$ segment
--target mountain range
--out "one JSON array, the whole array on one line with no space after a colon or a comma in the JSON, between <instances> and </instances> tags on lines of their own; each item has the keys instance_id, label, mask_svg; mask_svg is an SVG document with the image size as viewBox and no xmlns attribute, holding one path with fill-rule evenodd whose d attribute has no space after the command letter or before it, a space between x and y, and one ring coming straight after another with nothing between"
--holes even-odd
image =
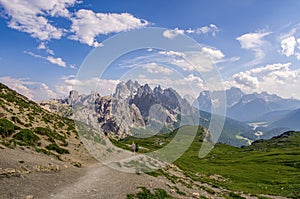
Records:
<instances>
[{"instance_id":1,"label":"mountain range","mask_svg":"<svg viewBox=\"0 0 300 199\"><path fill-rule=\"evenodd\" d=\"M247 94L243 92L238 88L233 87L224 91L214 91L210 93L209 91L204 91L200 93L197 99L192 105L204 111L211 112L212 105L212 101L216 99L212 99L211 100L211 96L215 96L217 99L221 92L225 92L227 103L227 114L226 116L238 121L244 122L257 123L263 123L265 128L260 128L260 130L269 131L276 129L293 130L300 130L300 124L297 119L299 118L298 114L300 106L300 100L296 99L285 99L278 96L274 94L270 94L266 92L258 93L253 93Z\"/></svg>"},{"instance_id":2,"label":"mountain range","mask_svg":"<svg viewBox=\"0 0 300 199\"><path fill-rule=\"evenodd\" d=\"M180 96L177 91L171 88L162 88L158 85L152 89L148 84L141 85L136 81L129 80L126 82L121 82L117 85L114 93L109 96L100 96L100 94L94 91L90 95L80 94L76 90L70 91L69 96L65 99L53 100L40 102L41 106L70 118L81 121L103 131L106 134L111 134L120 137L125 137L129 135L140 136L147 136L144 134L166 133L185 125L203 126L207 128L216 129L221 123L223 116L214 115L217 120L214 126L210 126L212 117L211 110L213 100L210 96L219 97L222 91L214 91L213 95L208 91L203 91L192 105L185 98ZM266 92L247 94L243 92L238 88L232 88L225 91L227 103L227 113L222 132L218 141L235 146L249 145L252 142L259 139L267 139L280 134L288 130L296 130L300 129L298 122L299 114L300 101L295 99L284 99L276 95L271 95Z\"/></svg>"},{"instance_id":3,"label":"mountain range","mask_svg":"<svg viewBox=\"0 0 300 199\"><path fill-rule=\"evenodd\" d=\"M194 107L184 98L179 95L176 90L169 88L162 89L159 85L153 88L147 84L141 85L136 81L129 80L126 82L121 82L117 85L114 93L109 96L100 96L96 91L88 95L80 94L76 91L72 90L66 99L53 100L40 102L41 106L47 109L66 116L73 119L81 121L103 131L106 134L111 134L120 137L125 137L129 135L142 136L149 136L146 134L167 133L181 126L189 125L196 126L203 126L212 129L216 129L221 126L223 117L214 115L216 121L212 126L210 122L213 114L205 111L200 111ZM248 124L234 120L226 117L222 132L218 141L236 146L249 145L255 135L255 131ZM218 138L211 135L215 134L210 132L211 138L216 140ZM73 108L73 113L69 110Z\"/></svg>"}]
</instances>

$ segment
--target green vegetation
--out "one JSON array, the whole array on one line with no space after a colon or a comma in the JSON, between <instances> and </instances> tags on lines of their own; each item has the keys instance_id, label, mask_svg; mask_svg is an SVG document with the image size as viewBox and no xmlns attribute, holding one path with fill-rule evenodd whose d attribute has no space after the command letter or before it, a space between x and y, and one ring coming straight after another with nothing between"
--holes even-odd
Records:
<instances>
[{"instance_id":1,"label":"green vegetation","mask_svg":"<svg viewBox=\"0 0 300 199\"><path fill-rule=\"evenodd\" d=\"M30 146L34 146L39 139L40 138L31 131L32 130L27 129L23 129L12 137L21 142L18 143L21 145Z\"/></svg>"},{"instance_id":2,"label":"green vegetation","mask_svg":"<svg viewBox=\"0 0 300 199\"><path fill-rule=\"evenodd\" d=\"M53 132L50 128L36 127L34 130L34 132L40 135L44 135L47 136L49 141L54 142L56 141L54 140L58 140L60 141L65 145L67 144L66 139L66 137L56 132Z\"/></svg>"},{"instance_id":3,"label":"green vegetation","mask_svg":"<svg viewBox=\"0 0 300 199\"><path fill-rule=\"evenodd\" d=\"M300 132L289 132L273 139L255 142L250 146L239 148L223 144L217 144L211 152L205 157L201 159L198 156L202 143L204 133L202 128L193 127L185 128L183 129L187 131L197 131L197 135L187 151L174 163L183 170L184 174L196 181L205 182L217 187L223 187L233 191L242 191L251 194L264 194L277 195L295 198L300 198ZM165 146L175 135L176 131L170 134L160 134L146 139L129 137L125 139L113 142L118 146L129 150L129 145L133 140L142 148L141 152L147 152L155 150ZM173 177L160 170L149 173L154 176L163 175L167 177ZM233 198L234 192L232 192L229 197ZM217 175L220 176L218 179L212 177ZM172 178L171 181L177 181ZM156 144L159 142L164 144Z\"/></svg>"},{"instance_id":4,"label":"green vegetation","mask_svg":"<svg viewBox=\"0 0 300 199\"><path fill-rule=\"evenodd\" d=\"M39 105L14 91L10 89L6 86L0 83L0 144L1 144L7 147L14 148L19 145L29 147L41 153L49 155L54 155L59 159L61 154L67 154L70 152L63 147L69 146L68 139L75 134L75 138L79 138L75 128L74 121L57 115L42 109ZM78 144L80 143L78 139Z\"/></svg>"},{"instance_id":5,"label":"green vegetation","mask_svg":"<svg viewBox=\"0 0 300 199\"><path fill-rule=\"evenodd\" d=\"M0 136L4 137L4 138L9 136L13 134L15 132L15 128L14 124L10 121L4 118L1 118L0 121Z\"/></svg>"},{"instance_id":6,"label":"green vegetation","mask_svg":"<svg viewBox=\"0 0 300 199\"><path fill-rule=\"evenodd\" d=\"M69 154L69 151L66 149L60 147L54 143L51 144L47 146L46 145L46 149L55 151L59 154Z\"/></svg>"},{"instance_id":7,"label":"green vegetation","mask_svg":"<svg viewBox=\"0 0 300 199\"><path fill-rule=\"evenodd\" d=\"M141 189L141 191L136 194L127 194L127 199L136 199L134 198L141 199L171 199L174 198L170 196L165 190L161 189L155 189L153 194L153 192L152 192L148 189L144 187L137 187Z\"/></svg>"}]
</instances>

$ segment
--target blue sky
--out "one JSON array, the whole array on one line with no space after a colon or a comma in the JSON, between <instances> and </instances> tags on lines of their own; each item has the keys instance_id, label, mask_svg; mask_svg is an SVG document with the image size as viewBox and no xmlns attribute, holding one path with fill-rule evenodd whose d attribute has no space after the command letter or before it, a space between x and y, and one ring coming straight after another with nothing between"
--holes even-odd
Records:
<instances>
[{"instance_id":1,"label":"blue sky","mask_svg":"<svg viewBox=\"0 0 300 199\"><path fill-rule=\"evenodd\" d=\"M296 0L283 1L227 0L222 1L212 0L208 1L192 0L187 1L129 0L100 1L54 0L45 1L33 0L0 0L1 11L0 26L1 35L0 40L0 81L6 84L32 99L37 100L66 96L71 88L80 81L76 78L82 63L95 47L101 48L106 39L119 33L126 31L157 27L169 29L166 33L167 37L171 37L184 34L198 42L201 47L200 51L208 55L215 66L220 72L224 88L235 86L246 92L259 92L266 91L285 97L300 98L300 92L298 88L300 81L300 17L299 13L300 1ZM188 94L188 90L184 88L185 84L192 84L195 94L207 88L199 71L182 68L176 80L172 79L175 61L180 61L180 54L154 49L147 49L126 54L114 62L105 76L94 79L84 85L92 85L98 82L100 91L103 95L111 92L120 79L136 77L143 83L172 85L173 81L180 82L176 89L183 95ZM135 68L128 66L126 72L126 64L139 66ZM187 67L183 63L179 67Z\"/></svg>"}]
</instances>

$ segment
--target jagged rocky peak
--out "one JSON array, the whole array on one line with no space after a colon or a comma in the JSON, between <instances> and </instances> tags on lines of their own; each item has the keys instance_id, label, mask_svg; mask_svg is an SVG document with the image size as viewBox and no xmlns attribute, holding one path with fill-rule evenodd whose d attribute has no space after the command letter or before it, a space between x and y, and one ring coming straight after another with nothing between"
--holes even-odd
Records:
<instances>
[{"instance_id":1,"label":"jagged rocky peak","mask_svg":"<svg viewBox=\"0 0 300 199\"><path fill-rule=\"evenodd\" d=\"M125 84L125 82L121 82L116 86L115 93L113 95L114 98L119 99L125 99L136 93L138 89L140 86L138 82L137 81L133 82L132 80L128 80Z\"/></svg>"},{"instance_id":2,"label":"jagged rocky peak","mask_svg":"<svg viewBox=\"0 0 300 199\"><path fill-rule=\"evenodd\" d=\"M79 95L78 91L74 90L71 90L69 93L69 98L68 96L67 102L68 104L72 104L74 102L78 100L79 96Z\"/></svg>"},{"instance_id":3,"label":"jagged rocky peak","mask_svg":"<svg viewBox=\"0 0 300 199\"><path fill-rule=\"evenodd\" d=\"M129 91L130 90L132 92L137 91L137 89L141 86L137 81L133 82L131 79L127 81L126 84L126 85Z\"/></svg>"},{"instance_id":4,"label":"jagged rocky peak","mask_svg":"<svg viewBox=\"0 0 300 199\"><path fill-rule=\"evenodd\" d=\"M158 94L159 92L159 94L163 93L163 90L159 84L158 86L154 88L153 92L156 94Z\"/></svg>"}]
</instances>

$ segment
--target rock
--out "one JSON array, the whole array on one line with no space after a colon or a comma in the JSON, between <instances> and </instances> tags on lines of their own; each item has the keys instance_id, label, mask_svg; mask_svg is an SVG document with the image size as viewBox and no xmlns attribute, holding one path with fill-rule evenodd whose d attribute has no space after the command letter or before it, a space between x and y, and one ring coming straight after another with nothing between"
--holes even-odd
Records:
<instances>
[{"instance_id":1,"label":"rock","mask_svg":"<svg viewBox=\"0 0 300 199\"><path fill-rule=\"evenodd\" d=\"M192 192L193 198L200 198L200 194L198 192L194 192L193 194Z\"/></svg>"},{"instance_id":2,"label":"rock","mask_svg":"<svg viewBox=\"0 0 300 199\"><path fill-rule=\"evenodd\" d=\"M33 199L35 197L32 195L28 195L23 199Z\"/></svg>"}]
</instances>

